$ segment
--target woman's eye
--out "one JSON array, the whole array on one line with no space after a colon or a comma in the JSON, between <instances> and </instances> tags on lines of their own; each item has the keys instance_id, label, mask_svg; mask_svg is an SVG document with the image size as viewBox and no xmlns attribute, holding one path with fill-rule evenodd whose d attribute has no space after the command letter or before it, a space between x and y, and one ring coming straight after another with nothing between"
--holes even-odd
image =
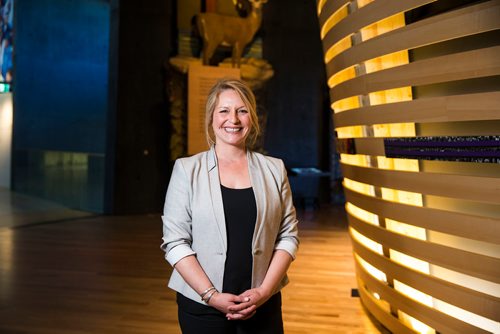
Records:
<instances>
[{"instance_id":1,"label":"woman's eye","mask_svg":"<svg viewBox=\"0 0 500 334\"><path fill-rule=\"evenodd\" d=\"M222 109L218 111L221 113L225 113L229 111L226 109Z\"/></svg>"},{"instance_id":2,"label":"woman's eye","mask_svg":"<svg viewBox=\"0 0 500 334\"><path fill-rule=\"evenodd\" d=\"M244 113L245 114L249 112L245 109L241 109L237 111L240 113Z\"/></svg>"}]
</instances>

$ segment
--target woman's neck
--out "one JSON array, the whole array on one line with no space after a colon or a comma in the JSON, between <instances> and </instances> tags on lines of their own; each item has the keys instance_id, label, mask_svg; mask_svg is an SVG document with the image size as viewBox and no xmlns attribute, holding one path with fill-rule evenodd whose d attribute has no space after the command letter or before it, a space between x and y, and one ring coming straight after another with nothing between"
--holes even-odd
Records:
<instances>
[{"instance_id":1,"label":"woman's neck","mask_svg":"<svg viewBox=\"0 0 500 334\"><path fill-rule=\"evenodd\" d=\"M240 147L228 145L220 145L215 144L215 150L217 157L218 160L221 160L227 162L232 162L239 161L246 158L246 148L244 147Z\"/></svg>"}]
</instances>

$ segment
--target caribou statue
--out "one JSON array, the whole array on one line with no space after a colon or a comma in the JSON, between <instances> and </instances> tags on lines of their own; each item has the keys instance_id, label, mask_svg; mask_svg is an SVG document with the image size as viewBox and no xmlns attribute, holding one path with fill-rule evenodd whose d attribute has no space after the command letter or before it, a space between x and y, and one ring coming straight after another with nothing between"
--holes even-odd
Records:
<instances>
[{"instance_id":1,"label":"caribou statue","mask_svg":"<svg viewBox=\"0 0 500 334\"><path fill-rule=\"evenodd\" d=\"M232 67L240 67L241 56L245 47L253 38L260 26L262 19L262 6L268 0L247 0L250 2L252 9L248 16L244 18L233 16L214 13L201 13L196 16L196 25L203 41L202 57L204 65L208 65L216 49L220 45L232 47Z\"/></svg>"}]
</instances>

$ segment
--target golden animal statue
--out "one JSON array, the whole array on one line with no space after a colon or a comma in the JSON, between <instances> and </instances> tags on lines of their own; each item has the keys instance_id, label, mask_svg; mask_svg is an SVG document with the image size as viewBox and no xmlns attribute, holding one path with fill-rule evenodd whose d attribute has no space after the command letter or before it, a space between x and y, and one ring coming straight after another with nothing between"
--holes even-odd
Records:
<instances>
[{"instance_id":1,"label":"golden animal statue","mask_svg":"<svg viewBox=\"0 0 500 334\"><path fill-rule=\"evenodd\" d=\"M196 16L196 25L203 41L202 57L204 65L208 65L216 49L220 45L232 47L232 67L240 67L240 62L242 53L245 47L253 38L260 26L262 19L262 6L268 0L247 0L250 2L252 9L248 16L244 18L235 16L225 15L214 13L201 13Z\"/></svg>"}]
</instances>

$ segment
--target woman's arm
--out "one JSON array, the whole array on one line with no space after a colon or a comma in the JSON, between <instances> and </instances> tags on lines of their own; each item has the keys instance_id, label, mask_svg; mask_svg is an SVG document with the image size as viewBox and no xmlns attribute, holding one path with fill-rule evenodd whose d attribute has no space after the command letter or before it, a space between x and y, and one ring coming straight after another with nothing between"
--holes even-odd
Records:
<instances>
[{"instance_id":1,"label":"woman's arm","mask_svg":"<svg viewBox=\"0 0 500 334\"><path fill-rule=\"evenodd\" d=\"M201 294L213 286L213 285L194 255L191 255L183 258L176 263L174 267L179 273L190 287L196 291L201 299ZM230 307L234 306L241 302L244 298L232 294L215 292L215 293L210 292L206 295L205 299L211 294L208 304L213 307L226 314L230 312Z\"/></svg>"},{"instance_id":2,"label":"woman's arm","mask_svg":"<svg viewBox=\"0 0 500 334\"><path fill-rule=\"evenodd\" d=\"M191 246L192 242L191 223L192 223L191 204L191 193L190 182L181 160L177 160L174 166L168 188L165 201L164 213L162 217L163 223L163 242L161 247L165 252L166 259L176 270L182 277L187 284L200 295L213 285L198 261L196 255ZM226 294L214 293L210 299L208 304L225 313L229 312L228 308L241 300L240 297L230 294ZM213 293L211 290L205 297L206 300L208 295Z\"/></svg>"}]
</instances>

